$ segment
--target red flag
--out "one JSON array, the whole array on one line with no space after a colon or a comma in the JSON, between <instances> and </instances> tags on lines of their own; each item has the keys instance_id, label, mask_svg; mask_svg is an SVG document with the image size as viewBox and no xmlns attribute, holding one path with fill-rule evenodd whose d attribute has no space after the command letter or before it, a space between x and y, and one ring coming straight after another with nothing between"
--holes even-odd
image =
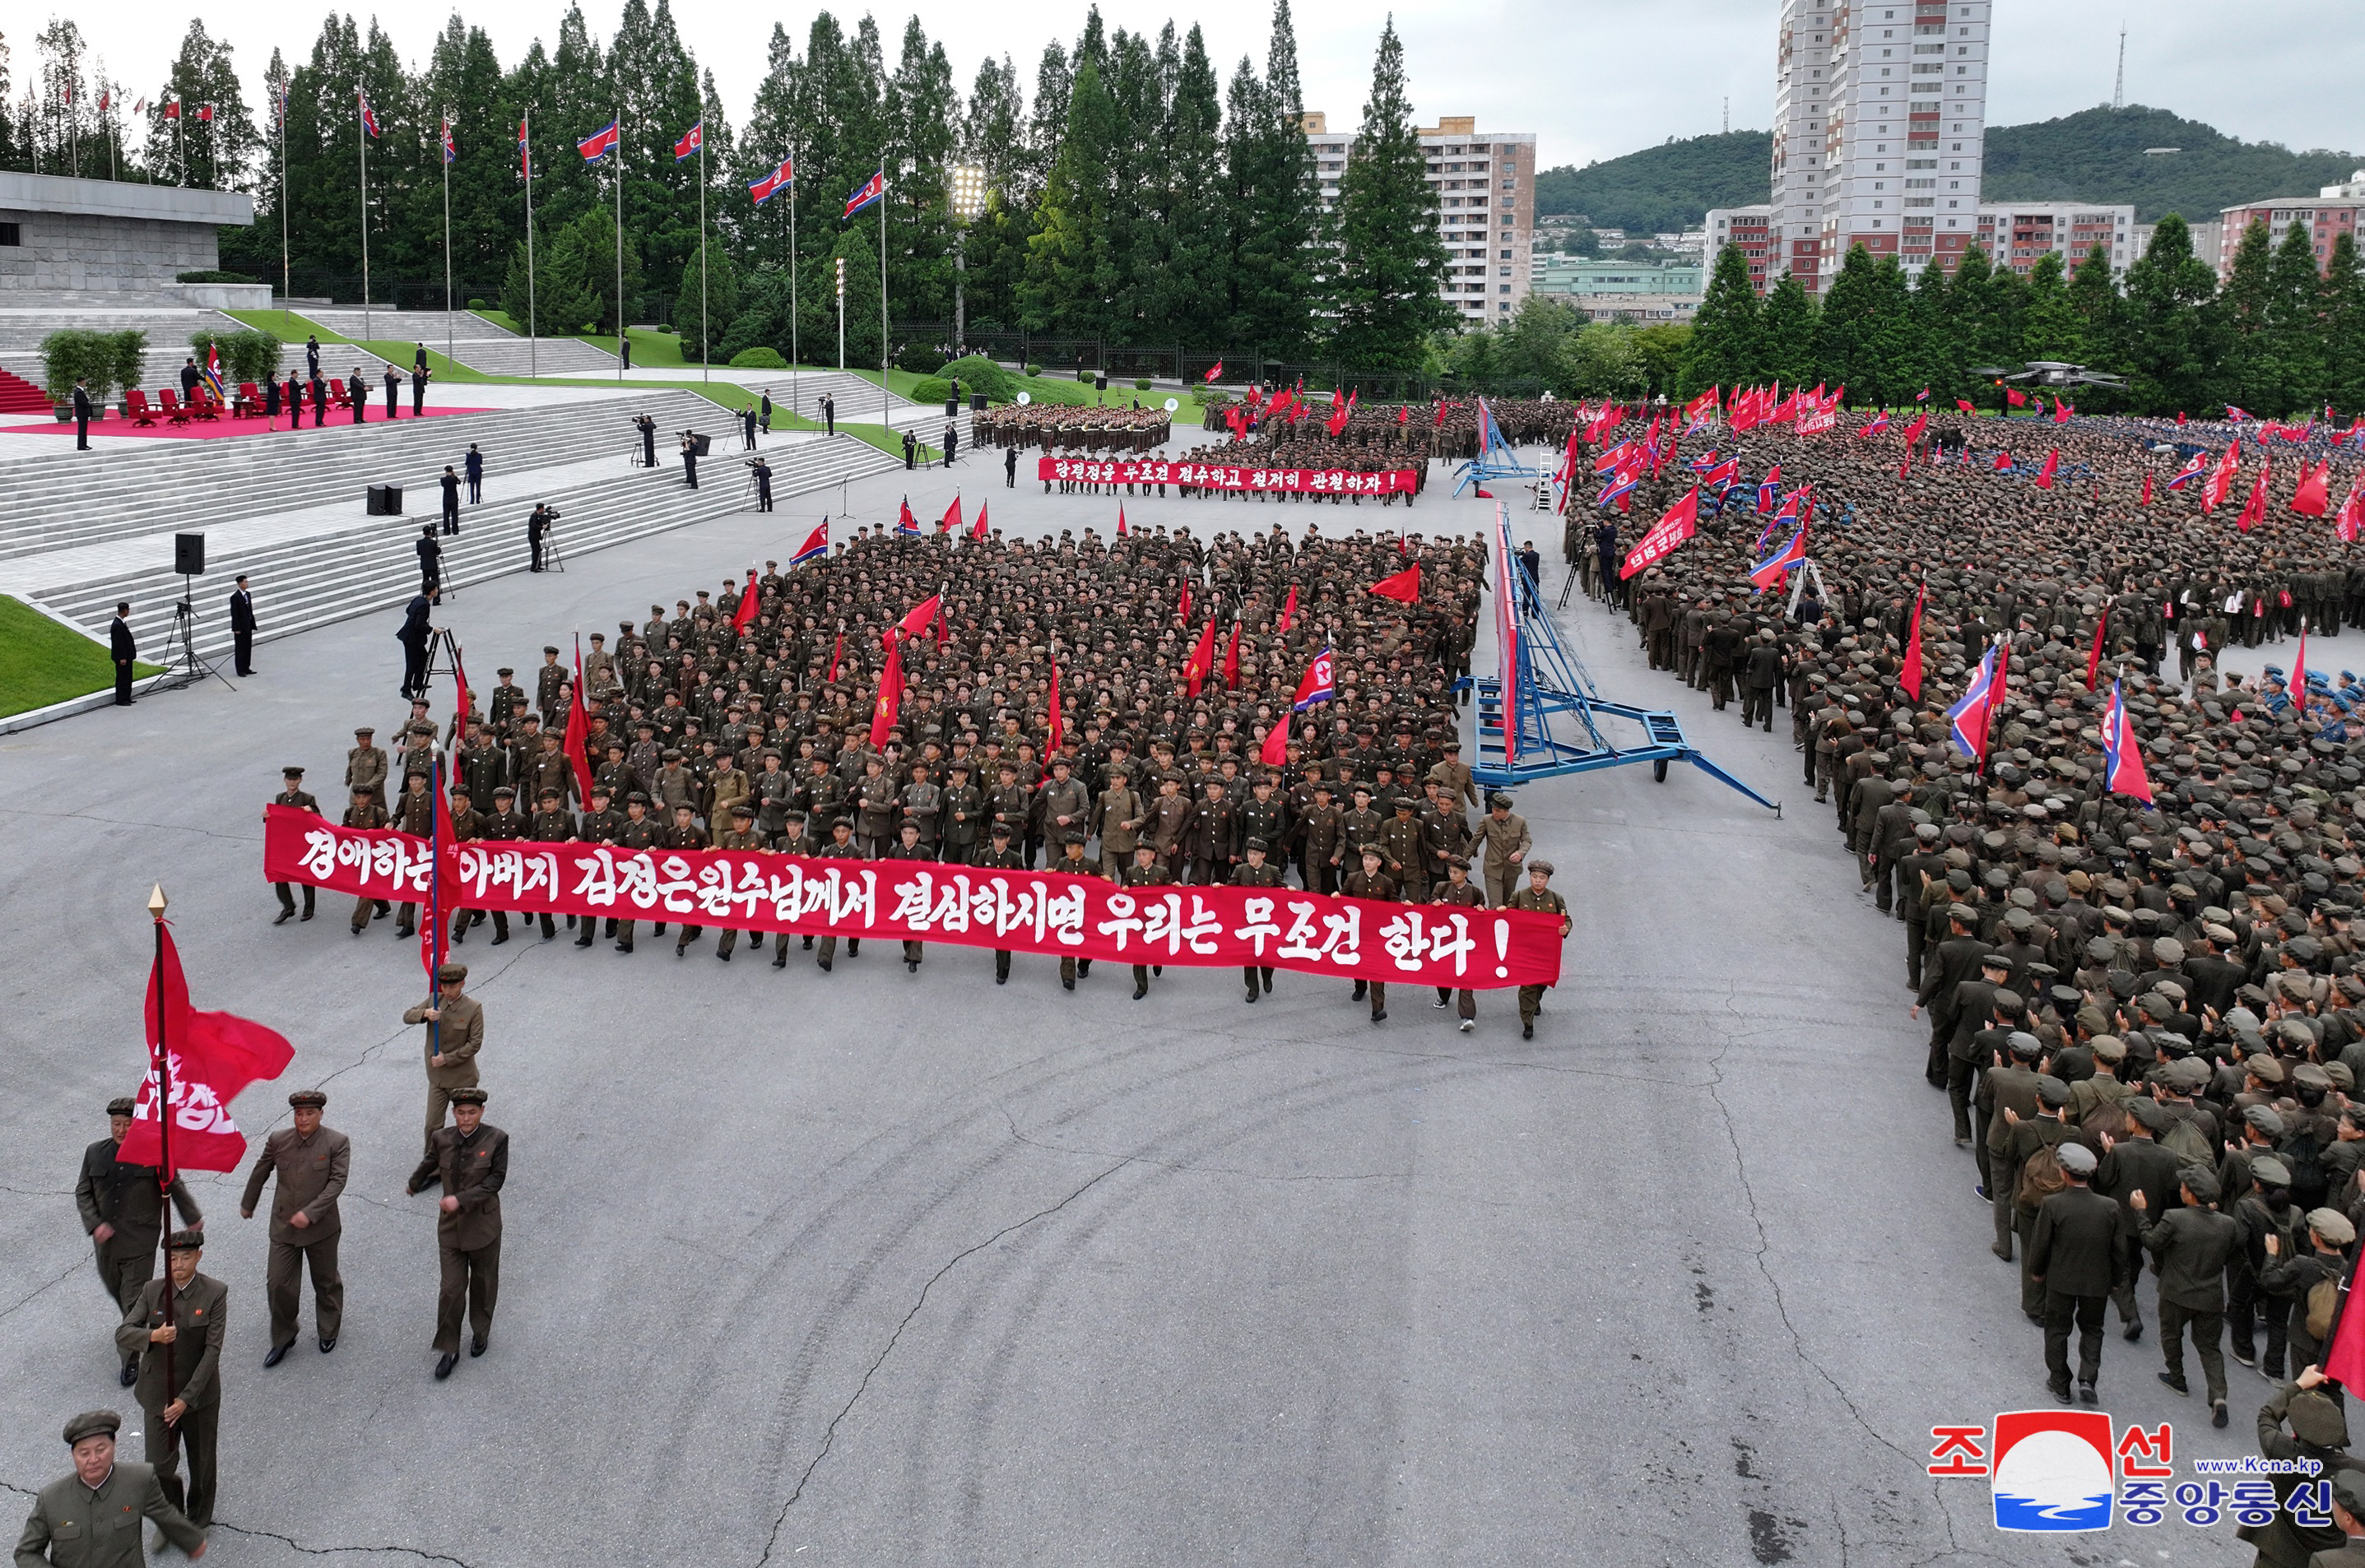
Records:
<instances>
[{"instance_id":1,"label":"red flag","mask_svg":"<svg viewBox=\"0 0 2365 1568\"><path fill-rule=\"evenodd\" d=\"M1205 681L1214 671L1215 619L1211 614L1186 666L1184 673L1187 685L1187 695L1195 698Z\"/></svg>"},{"instance_id":2,"label":"red flag","mask_svg":"<svg viewBox=\"0 0 2365 1568\"><path fill-rule=\"evenodd\" d=\"M1920 700L1923 680L1922 623L1926 599L1926 579L1919 588L1909 630L1909 634L1899 676L1899 684L1916 701Z\"/></svg>"},{"instance_id":3,"label":"red flag","mask_svg":"<svg viewBox=\"0 0 2365 1568\"><path fill-rule=\"evenodd\" d=\"M2204 512L2213 511L2228 495L2240 469L2240 441L2238 437L2225 449L2203 483L2202 502Z\"/></svg>"},{"instance_id":4,"label":"red flag","mask_svg":"<svg viewBox=\"0 0 2365 1568\"><path fill-rule=\"evenodd\" d=\"M2352 1259L2344 1271L2337 1314L2318 1362L2326 1376L2351 1391L2365 1390L2365 1311L2350 1311L2358 1261Z\"/></svg>"},{"instance_id":5,"label":"red flag","mask_svg":"<svg viewBox=\"0 0 2365 1568\"><path fill-rule=\"evenodd\" d=\"M1284 633L1290 630L1295 621L1297 607L1298 587L1293 581L1281 614L1277 630Z\"/></svg>"},{"instance_id":6,"label":"red flag","mask_svg":"<svg viewBox=\"0 0 2365 1568\"><path fill-rule=\"evenodd\" d=\"M2057 468L2058 449L2050 449L2034 482L2039 488L2051 489Z\"/></svg>"},{"instance_id":7,"label":"red flag","mask_svg":"<svg viewBox=\"0 0 2365 1568\"><path fill-rule=\"evenodd\" d=\"M1121 503L1115 532L1117 537L1122 538L1128 536L1128 530Z\"/></svg>"},{"instance_id":8,"label":"red flag","mask_svg":"<svg viewBox=\"0 0 2365 1568\"><path fill-rule=\"evenodd\" d=\"M1048 688L1046 756L1055 756L1062 749L1065 740L1064 722L1061 709L1059 667L1055 653L1051 660Z\"/></svg>"},{"instance_id":9,"label":"red flag","mask_svg":"<svg viewBox=\"0 0 2365 1568\"><path fill-rule=\"evenodd\" d=\"M956 497L940 521L938 532L943 534L948 534L962 526L963 521L960 497L957 491Z\"/></svg>"},{"instance_id":10,"label":"red flag","mask_svg":"<svg viewBox=\"0 0 2365 1568\"><path fill-rule=\"evenodd\" d=\"M1221 376L1223 366L1220 358L1205 374L1203 379L1205 383L1212 385Z\"/></svg>"},{"instance_id":11,"label":"red flag","mask_svg":"<svg viewBox=\"0 0 2365 1568\"><path fill-rule=\"evenodd\" d=\"M455 691L455 712L453 723L453 743L455 746L465 735L470 690L462 664L455 641L453 645Z\"/></svg>"},{"instance_id":12,"label":"red flag","mask_svg":"<svg viewBox=\"0 0 2365 1568\"><path fill-rule=\"evenodd\" d=\"M569 761L577 783L578 799L588 804L590 796L592 772L588 754L588 712L585 697L579 634L575 648L575 679L572 687L563 749Z\"/></svg>"},{"instance_id":13,"label":"red flag","mask_svg":"<svg viewBox=\"0 0 2365 1568\"><path fill-rule=\"evenodd\" d=\"M1997 471L2008 471L2012 465L2012 460L2008 452L1999 452L1992 463L1993 469Z\"/></svg>"},{"instance_id":14,"label":"red flag","mask_svg":"<svg viewBox=\"0 0 2365 1568\"><path fill-rule=\"evenodd\" d=\"M988 516L988 506L982 501L971 530L970 536L973 540L983 541L989 539Z\"/></svg>"},{"instance_id":15,"label":"red flag","mask_svg":"<svg viewBox=\"0 0 2365 1568\"><path fill-rule=\"evenodd\" d=\"M2145 475L2139 504L2146 508L2152 504L2153 498L2154 477L2152 472L2147 469Z\"/></svg>"},{"instance_id":16,"label":"red flag","mask_svg":"<svg viewBox=\"0 0 2365 1568\"><path fill-rule=\"evenodd\" d=\"M1225 688L1227 691L1237 689L1239 683L1239 646L1241 632L1240 623L1237 616L1229 633L1222 670Z\"/></svg>"},{"instance_id":17,"label":"red flag","mask_svg":"<svg viewBox=\"0 0 2365 1568\"><path fill-rule=\"evenodd\" d=\"M2018 388L2006 388L2006 399L2008 406L2014 408L2024 406L2027 401L2027 395Z\"/></svg>"},{"instance_id":18,"label":"red flag","mask_svg":"<svg viewBox=\"0 0 2365 1568\"><path fill-rule=\"evenodd\" d=\"M2292 502L2292 510L2300 515L2321 518L2329 510L2328 483L2329 479L2329 461L2326 458L2312 471L2304 471Z\"/></svg>"},{"instance_id":19,"label":"red flag","mask_svg":"<svg viewBox=\"0 0 2365 1568\"><path fill-rule=\"evenodd\" d=\"M1676 547L1694 535L1697 525L1698 489L1696 485L1641 538L1621 565L1620 579L1629 578L1669 554Z\"/></svg>"},{"instance_id":20,"label":"red flag","mask_svg":"<svg viewBox=\"0 0 2365 1568\"><path fill-rule=\"evenodd\" d=\"M942 595L940 591L917 605L898 622L896 631L905 637L915 637L927 631L942 611Z\"/></svg>"},{"instance_id":21,"label":"red flag","mask_svg":"<svg viewBox=\"0 0 2365 1568\"><path fill-rule=\"evenodd\" d=\"M1956 401L1956 406L1960 411L1967 413L1975 412L1974 405L1969 401L1957 398Z\"/></svg>"},{"instance_id":22,"label":"red flag","mask_svg":"<svg viewBox=\"0 0 2365 1568\"><path fill-rule=\"evenodd\" d=\"M1924 412L1919 414L1901 432L1901 440L1909 445L1920 440L1927 426L1927 416Z\"/></svg>"},{"instance_id":23,"label":"red flag","mask_svg":"<svg viewBox=\"0 0 2365 1568\"><path fill-rule=\"evenodd\" d=\"M2337 536L2345 543L2355 543L2365 531L2365 478L2353 484L2344 501L2337 516Z\"/></svg>"},{"instance_id":24,"label":"red flag","mask_svg":"<svg viewBox=\"0 0 2365 1568\"><path fill-rule=\"evenodd\" d=\"M1369 593L1407 604L1417 603L1420 594L1420 567L1416 563L1405 569L1382 579L1369 587Z\"/></svg>"},{"instance_id":25,"label":"red flag","mask_svg":"<svg viewBox=\"0 0 2365 1568\"><path fill-rule=\"evenodd\" d=\"M1991 688L1985 714L1985 722L1990 735L1999 714L2005 711L2008 694L2009 664L2012 652L2011 637L2007 634L1997 638L1998 659L1995 678ZM1990 745L1982 746L1982 766L1993 751Z\"/></svg>"},{"instance_id":26,"label":"red flag","mask_svg":"<svg viewBox=\"0 0 2365 1568\"><path fill-rule=\"evenodd\" d=\"M752 566L748 572L746 586L740 596L733 621L734 630L744 633L757 618L759 603L757 571Z\"/></svg>"},{"instance_id":27,"label":"red flag","mask_svg":"<svg viewBox=\"0 0 2365 1568\"><path fill-rule=\"evenodd\" d=\"M839 678L844 642L843 630L835 635L827 679L834 684Z\"/></svg>"},{"instance_id":28,"label":"red flag","mask_svg":"<svg viewBox=\"0 0 2365 1568\"><path fill-rule=\"evenodd\" d=\"M2052 418L2055 423L2065 423L2076 411L2057 393Z\"/></svg>"},{"instance_id":29,"label":"red flag","mask_svg":"<svg viewBox=\"0 0 2365 1568\"><path fill-rule=\"evenodd\" d=\"M869 744L874 750L883 747L895 722L905 684L900 655L900 641L891 638L887 644L885 663L881 674L869 732Z\"/></svg>"},{"instance_id":30,"label":"red flag","mask_svg":"<svg viewBox=\"0 0 2365 1568\"><path fill-rule=\"evenodd\" d=\"M144 1014L151 1060L146 1078L136 1097L132 1123L117 1158L122 1162L157 1166L164 1182L182 1170L232 1171L242 1162L246 1146L229 1112L232 1101L250 1082L275 1078L292 1062L293 1047L284 1036L257 1022L226 1013L197 1012L191 1008L185 981L170 930L159 918L160 947L151 966ZM168 1108L173 1115L168 1159L159 1116L160 1065L171 1074Z\"/></svg>"},{"instance_id":31,"label":"red flag","mask_svg":"<svg viewBox=\"0 0 2365 1568\"><path fill-rule=\"evenodd\" d=\"M1266 732L1260 749L1260 759L1266 767L1286 767L1289 728L1287 714L1276 717Z\"/></svg>"},{"instance_id":32,"label":"red flag","mask_svg":"<svg viewBox=\"0 0 2365 1568\"><path fill-rule=\"evenodd\" d=\"M2246 533L2266 516L2270 464L2263 463L2250 496L2237 520L2239 530Z\"/></svg>"},{"instance_id":33,"label":"red flag","mask_svg":"<svg viewBox=\"0 0 2365 1568\"><path fill-rule=\"evenodd\" d=\"M2306 700L2306 620L2303 618L2301 622L2298 648L2289 683L2289 692L2295 708L2295 716L2303 717Z\"/></svg>"},{"instance_id":34,"label":"red flag","mask_svg":"<svg viewBox=\"0 0 2365 1568\"><path fill-rule=\"evenodd\" d=\"M2101 609L2090 653L2087 682L2090 692L2097 690L2100 667L2102 658L2112 604L2107 599Z\"/></svg>"},{"instance_id":35,"label":"red flag","mask_svg":"<svg viewBox=\"0 0 2365 1568\"><path fill-rule=\"evenodd\" d=\"M1181 586L1177 617L1187 624L1191 613L1192 599L1189 583L1186 579Z\"/></svg>"},{"instance_id":36,"label":"red flag","mask_svg":"<svg viewBox=\"0 0 2365 1568\"><path fill-rule=\"evenodd\" d=\"M438 975L447 955L451 924L448 915L457 906L456 837L450 813L447 783L441 765L437 765L430 789L434 800L429 847L432 861L430 894L419 930L420 959L431 991L438 984Z\"/></svg>"}]
</instances>

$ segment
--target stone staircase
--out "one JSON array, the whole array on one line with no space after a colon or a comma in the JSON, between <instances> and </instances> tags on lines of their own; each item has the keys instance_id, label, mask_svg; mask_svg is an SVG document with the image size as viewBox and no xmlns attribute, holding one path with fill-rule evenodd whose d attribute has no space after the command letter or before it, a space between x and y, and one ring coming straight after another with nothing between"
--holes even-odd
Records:
<instances>
[{"instance_id":1,"label":"stone staircase","mask_svg":"<svg viewBox=\"0 0 2365 1568\"><path fill-rule=\"evenodd\" d=\"M196 647L209 657L227 651L230 642L225 601L236 574L250 573L256 588L264 642L338 621L403 605L418 591L416 544L422 525L436 517L431 491L428 505L403 518L353 518L349 524L247 546L208 547L207 574L196 588ZM564 558L749 510L751 499L741 476L717 463L698 491L681 485L678 468L638 469L542 494L562 515L555 540ZM143 656L162 663L183 580L172 572L169 539L160 533L152 567L96 572L66 580L45 578L36 558L16 573L41 603L102 637L118 599L133 602L131 624ZM462 535L443 538L443 580L463 591L472 583L527 568L522 508L488 508L467 515ZM852 438L797 440L770 449L775 500L891 469L900 460Z\"/></svg>"},{"instance_id":2,"label":"stone staircase","mask_svg":"<svg viewBox=\"0 0 2365 1568\"><path fill-rule=\"evenodd\" d=\"M354 425L349 423L220 440L119 443L99 457L62 447L0 462L0 560L152 533L166 526L185 531L341 502L361 510L368 485L391 483L406 487L408 499L433 494L433 482L446 463L457 465L472 442L482 448L489 473L516 473L611 452L621 458L638 444L630 419L644 409L656 419L666 447L680 428L727 433L730 413L690 392L653 389L645 398L592 395L565 404Z\"/></svg>"},{"instance_id":3,"label":"stone staircase","mask_svg":"<svg viewBox=\"0 0 2365 1568\"><path fill-rule=\"evenodd\" d=\"M243 323L219 311L196 308L93 308L48 307L0 308L0 367L39 386L46 381L39 344L52 331L72 329L108 331L144 330L149 341L139 384L151 394L167 386L178 390L180 367L192 352L189 338L202 330L226 335L247 330ZM323 374L344 374L358 363L375 387L386 362L352 344L323 344ZM282 377L305 364L301 340L283 345L279 372Z\"/></svg>"},{"instance_id":4,"label":"stone staircase","mask_svg":"<svg viewBox=\"0 0 2365 1568\"><path fill-rule=\"evenodd\" d=\"M352 308L314 307L303 312L307 319L348 338L361 338L365 329L373 341L393 340L424 344L432 351L443 353L448 342L452 359L482 374L515 376L612 375L619 369L617 357L604 349L575 337L545 336L531 341L470 311L374 311L365 324L363 312Z\"/></svg>"}]
</instances>

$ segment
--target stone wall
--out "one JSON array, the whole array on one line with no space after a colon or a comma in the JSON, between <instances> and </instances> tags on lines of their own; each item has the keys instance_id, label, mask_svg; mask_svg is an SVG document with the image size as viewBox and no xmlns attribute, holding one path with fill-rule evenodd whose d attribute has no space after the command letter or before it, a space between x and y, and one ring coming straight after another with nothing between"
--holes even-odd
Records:
<instances>
[{"instance_id":1,"label":"stone wall","mask_svg":"<svg viewBox=\"0 0 2365 1568\"><path fill-rule=\"evenodd\" d=\"M15 289L146 290L174 289L177 273L219 268L218 231L213 225L168 220L0 208L0 224L17 225L18 245L0 245L0 292Z\"/></svg>"}]
</instances>

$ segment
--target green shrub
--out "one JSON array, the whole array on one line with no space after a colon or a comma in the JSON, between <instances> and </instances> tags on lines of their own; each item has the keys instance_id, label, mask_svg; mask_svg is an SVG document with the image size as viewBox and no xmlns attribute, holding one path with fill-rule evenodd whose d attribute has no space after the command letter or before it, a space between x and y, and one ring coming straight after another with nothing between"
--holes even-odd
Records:
<instances>
[{"instance_id":1,"label":"green shrub","mask_svg":"<svg viewBox=\"0 0 2365 1568\"><path fill-rule=\"evenodd\" d=\"M216 270L202 270L178 273L175 281L185 284L226 284L251 285L261 281L255 277L238 273Z\"/></svg>"},{"instance_id":2,"label":"green shrub","mask_svg":"<svg viewBox=\"0 0 2365 1568\"><path fill-rule=\"evenodd\" d=\"M50 333L41 343L47 389L56 403L69 403L77 378L84 378L93 402L104 402L112 389L137 384L146 348L146 332L140 330L107 332L81 330L64 330Z\"/></svg>"},{"instance_id":3,"label":"green shrub","mask_svg":"<svg viewBox=\"0 0 2365 1568\"><path fill-rule=\"evenodd\" d=\"M895 355L894 364L896 368L922 376L935 375L940 373L945 362L940 353L930 347L920 345L906 345Z\"/></svg>"},{"instance_id":4,"label":"green shrub","mask_svg":"<svg viewBox=\"0 0 2365 1568\"><path fill-rule=\"evenodd\" d=\"M910 394L911 401L921 404L941 404L952 396L949 380L940 376L927 376L920 379L914 384Z\"/></svg>"},{"instance_id":5,"label":"green shrub","mask_svg":"<svg viewBox=\"0 0 2365 1568\"><path fill-rule=\"evenodd\" d=\"M1147 391L1151 389L1153 383L1151 378L1146 377L1138 377L1134 381L1135 389L1142 391Z\"/></svg>"},{"instance_id":6,"label":"green shrub","mask_svg":"<svg viewBox=\"0 0 2365 1568\"><path fill-rule=\"evenodd\" d=\"M471 311L481 312L488 308L487 303L482 297L471 297L467 303L466 308Z\"/></svg>"},{"instance_id":7,"label":"green shrub","mask_svg":"<svg viewBox=\"0 0 2365 1568\"><path fill-rule=\"evenodd\" d=\"M986 394L990 403L1005 403L1013 400L1019 389L1016 379L1010 372L983 355L970 354L945 364L936 375L947 381L958 380L963 395L980 392Z\"/></svg>"},{"instance_id":8,"label":"green shrub","mask_svg":"<svg viewBox=\"0 0 2365 1568\"><path fill-rule=\"evenodd\" d=\"M260 382L275 375L281 357L282 342L272 333L250 329L228 333L201 330L191 335L190 346L201 367L207 364L208 348L219 348L222 363L222 374L228 387L233 391L240 382Z\"/></svg>"},{"instance_id":9,"label":"green shrub","mask_svg":"<svg viewBox=\"0 0 2365 1568\"><path fill-rule=\"evenodd\" d=\"M777 350L768 346L758 346L742 351L732 357L729 363L732 368L749 369L783 370L789 368L786 360Z\"/></svg>"},{"instance_id":10,"label":"green shrub","mask_svg":"<svg viewBox=\"0 0 2365 1568\"><path fill-rule=\"evenodd\" d=\"M1043 372L1043 365L1039 363L1028 363L1025 367L1025 374L1029 377L1039 377Z\"/></svg>"}]
</instances>

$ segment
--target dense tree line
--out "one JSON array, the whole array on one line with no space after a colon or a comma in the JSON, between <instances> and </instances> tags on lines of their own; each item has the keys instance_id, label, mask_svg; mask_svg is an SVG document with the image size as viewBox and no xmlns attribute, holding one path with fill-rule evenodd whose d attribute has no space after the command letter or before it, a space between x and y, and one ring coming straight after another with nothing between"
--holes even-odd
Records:
<instances>
[{"instance_id":1,"label":"dense tree line","mask_svg":"<svg viewBox=\"0 0 2365 1568\"><path fill-rule=\"evenodd\" d=\"M57 22L37 40L40 74L0 129L0 152L14 165L105 176L92 141L146 129L123 175L253 193L256 225L225 233L223 268L278 283L285 222L294 294L359 297L364 222L374 291L405 305L440 304L444 269L445 124L454 290L526 315L526 214L518 141L522 122L533 163L533 310L543 330L614 330L617 200L623 202L623 312L671 308L675 324L692 329L701 272L729 308L709 322L718 356L762 345L823 359L835 353L838 263L845 260L848 359L878 363L880 215L840 220L846 195L883 170L886 287L897 323L950 321L958 266L971 330L1301 356L1338 353L1377 366L1418 369L1428 337L1449 321L1437 297L1443 267L1396 35L1382 32L1364 139L1327 215L1304 132L1296 39L1287 0L1275 0L1266 59L1218 70L1198 28L1110 29L1095 9L1072 44L1047 44L1027 87L1009 55L984 60L963 94L944 48L913 17L891 47L874 19L816 15L800 41L776 23L766 73L744 122L734 126L664 0L624 0L615 33L602 41L574 5L555 39L504 65L483 31L454 14L422 62L406 64L378 25L331 13L304 56L272 55L251 104L225 47L194 21L166 84L146 91L145 128L129 128L119 85L101 116L87 51L73 22ZM964 162L985 171L986 206L965 225L952 209L950 168ZM623 168L586 165L574 143L618 119ZM746 186L790 160L797 185L757 208ZM675 141L702 117L707 157L676 162ZM705 267L697 231L701 165L715 252ZM208 118L167 119L167 104L211 106ZM363 130L364 96L381 134Z\"/></svg>"},{"instance_id":2,"label":"dense tree line","mask_svg":"<svg viewBox=\"0 0 2365 1568\"><path fill-rule=\"evenodd\" d=\"M1739 250L1728 246L1717 259L1687 350L1679 390L1773 382L1845 385L1851 403L1908 403L1925 386L1943 406L1958 397L1993 407L2002 393L1977 370L2042 359L2076 362L2126 377L2124 389L2088 386L2070 399L2084 411L2213 415L2229 403L2260 415L2304 414L2329 405L2353 414L2365 407L2365 279L2352 238L2342 234L2321 274L2308 229L2296 223L2278 241L2259 224L2244 234L2222 288L2211 265L2193 255L2190 229L2173 213L2159 223L2145 253L2128 268L2123 287L2113 286L2107 253L2099 247L2068 270L2058 254L2042 257L2024 278L1972 248L1951 279L1931 267L1911 284L1894 259L1853 249L1819 307L1788 274L1760 300Z\"/></svg>"}]
</instances>

